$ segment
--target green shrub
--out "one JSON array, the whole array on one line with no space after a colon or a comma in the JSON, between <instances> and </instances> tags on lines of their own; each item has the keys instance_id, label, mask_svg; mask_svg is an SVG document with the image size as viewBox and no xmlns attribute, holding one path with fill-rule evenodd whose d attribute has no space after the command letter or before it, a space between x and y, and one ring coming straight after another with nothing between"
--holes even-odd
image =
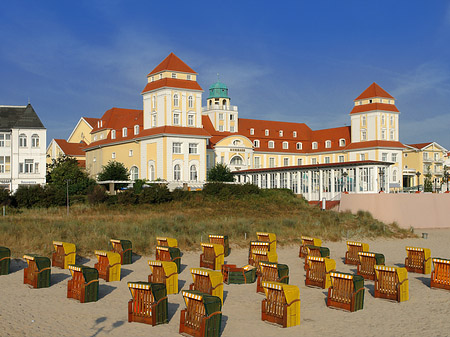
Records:
<instances>
[{"instance_id":1,"label":"green shrub","mask_svg":"<svg viewBox=\"0 0 450 337\"><path fill-rule=\"evenodd\" d=\"M138 200L138 196L135 194L133 190L126 190L117 194L117 200L118 204L125 205L130 205L137 204Z\"/></svg>"},{"instance_id":2,"label":"green shrub","mask_svg":"<svg viewBox=\"0 0 450 337\"><path fill-rule=\"evenodd\" d=\"M96 185L91 188L90 189L87 195L87 199L90 204L99 204L104 202L107 200L108 196L104 187L99 185Z\"/></svg>"},{"instance_id":3,"label":"green shrub","mask_svg":"<svg viewBox=\"0 0 450 337\"><path fill-rule=\"evenodd\" d=\"M221 198L237 197L241 197L250 195L259 194L261 190L255 185L251 184L243 184L245 185L237 184L227 184L215 182L211 183L207 183L204 187L202 193L206 196L215 196Z\"/></svg>"},{"instance_id":4,"label":"green shrub","mask_svg":"<svg viewBox=\"0 0 450 337\"><path fill-rule=\"evenodd\" d=\"M151 186L143 189L143 190L139 196L139 203L147 204L167 202L173 200L172 194L170 192L165 184L152 184Z\"/></svg>"},{"instance_id":5,"label":"green shrub","mask_svg":"<svg viewBox=\"0 0 450 337\"><path fill-rule=\"evenodd\" d=\"M39 206L42 199L45 199L45 193L43 188L39 185L32 185L30 186L20 186L17 190L14 195L16 201L19 208L29 208Z\"/></svg>"},{"instance_id":6,"label":"green shrub","mask_svg":"<svg viewBox=\"0 0 450 337\"><path fill-rule=\"evenodd\" d=\"M0 189L0 205L3 206L7 206L11 205L12 201L12 198L9 191L5 189Z\"/></svg>"}]
</instances>

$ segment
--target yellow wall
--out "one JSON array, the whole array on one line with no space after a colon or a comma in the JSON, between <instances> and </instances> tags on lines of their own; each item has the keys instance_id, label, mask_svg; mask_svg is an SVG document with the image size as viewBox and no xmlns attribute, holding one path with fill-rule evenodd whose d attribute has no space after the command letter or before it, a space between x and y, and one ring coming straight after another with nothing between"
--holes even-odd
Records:
<instances>
[{"instance_id":1,"label":"yellow wall","mask_svg":"<svg viewBox=\"0 0 450 337\"><path fill-rule=\"evenodd\" d=\"M79 143L83 141L87 144L91 144L91 137L90 133L92 129L88 123L83 119L80 119L80 121L73 131L67 142L72 143Z\"/></svg>"}]
</instances>

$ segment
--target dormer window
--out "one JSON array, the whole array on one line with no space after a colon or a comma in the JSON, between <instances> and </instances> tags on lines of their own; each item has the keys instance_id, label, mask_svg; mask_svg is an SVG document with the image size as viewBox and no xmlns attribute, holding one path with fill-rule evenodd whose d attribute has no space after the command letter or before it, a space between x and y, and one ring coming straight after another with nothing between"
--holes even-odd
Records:
<instances>
[{"instance_id":1,"label":"dormer window","mask_svg":"<svg viewBox=\"0 0 450 337\"><path fill-rule=\"evenodd\" d=\"M254 140L254 146L255 148L259 148L260 146L260 141L258 140Z\"/></svg>"},{"instance_id":2,"label":"dormer window","mask_svg":"<svg viewBox=\"0 0 450 337\"><path fill-rule=\"evenodd\" d=\"M318 149L318 143L316 142L312 142L312 149Z\"/></svg>"},{"instance_id":3,"label":"dormer window","mask_svg":"<svg viewBox=\"0 0 450 337\"><path fill-rule=\"evenodd\" d=\"M112 130L111 133L111 139L116 139L116 130Z\"/></svg>"},{"instance_id":4,"label":"dormer window","mask_svg":"<svg viewBox=\"0 0 450 337\"><path fill-rule=\"evenodd\" d=\"M293 137L296 138L297 136L297 132L295 131L293 131Z\"/></svg>"},{"instance_id":5,"label":"dormer window","mask_svg":"<svg viewBox=\"0 0 450 337\"><path fill-rule=\"evenodd\" d=\"M369 103L373 103L373 100L371 99L370 98Z\"/></svg>"},{"instance_id":6,"label":"dormer window","mask_svg":"<svg viewBox=\"0 0 450 337\"><path fill-rule=\"evenodd\" d=\"M281 129L279 132L279 136L282 137L283 137L283 132Z\"/></svg>"},{"instance_id":7,"label":"dormer window","mask_svg":"<svg viewBox=\"0 0 450 337\"><path fill-rule=\"evenodd\" d=\"M265 136L269 136L269 131L267 128L265 131Z\"/></svg>"},{"instance_id":8,"label":"dormer window","mask_svg":"<svg viewBox=\"0 0 450 337\"><path fill-rule=\"evenodd\" d=\"M300 142L299 141L296 145L296 149L298 150L302 150L302 143Z\"/></svg>"},{"instance_id":9,"label":"dormer window","mask_svg":"<svg viewBox=\"0 0 450 337\"><path fill-rule=\"evenodd\" d=\"M161 80L163 77L163 75L161 73L159 77Z\"/></svg>"},{"instance_id":10,"label":"dormer window","mask_svg":"<svg viewBox=\"0 0 450 337\"><path fill-rule=\"evenodd\" d=\"M250 135L254 135L254 130L252 127L250 130Z\"/></svg>"},{"instance_id":11,"label":"dormer window","mask_svg":"<svg viewBox=\"0 0 450 337\"><path fill-rule=\"evenodd\" d=\"M329 140L328 139L325 143L325 147L327 148L331 148L331 141Z\"/></svg>"},{"instance_id":12,"label":"dormer window","mask_svg":"<svg viewBox=\"0 0 450 337\"><path fill-rule=\"evenodd\" d=\"M284 141L286 142L282 142L284 143L282 145L283 149L288 149L288 142Z\"/></svg>"},{"instance_id":13,"label":"dormer window","mask_svg":"<svg viewBox=\"0 0 450 337\"><path fill-rule=\"evenodd\" d=\"M134 128L134 135L138 135L139 133L139 125L135 125Z\"/></svg>"},{"instance_id":14,"label":"dormer window","mask_svg":"<svg viewBox=\"0 0 450 337\"><path fill-rule=\"evenodd\" d=\"M154 76L151 77L151 82L155 81L154 80Z\"/></svg>"},{"instance_id":15,"label":"dormer window","mask_svg":"<svg viewBox=\"0 0 450 337\"><path fill-rule=\"evenodd\" d=\"M268 143L268 147L272 149L274 148L274 141L269 141Z\"/></svg>"},{"instance_id":16,"label":"dormer window","mask_svg":"<svg viewBox=\"0 0 450 337\"><path fill-rule=\"evenodd\" d=\"M122 137L127 137L127 129L125 126L122 130Z\"/></svg>"},{"instance_id":17,"label":"dormer window","mask_svg":"<svg viewBox=\"0 0 450 337\"><path fill-rule=\"evenodd\" d=\"M172 73L171 76L173 78L177 78L177 77L176 73Z\"/></svg>"},{"instance_id":18,"label":"dormer window","mask_svg":"<svg viewBox=\"0 0 450 337\"><path fill-rule=\"evenodd\" d=\"M340 147L344 147L346 144L346 143L345 139L340 139L339 142Z\"/></svg>"},{"instance_id":19,"label":"dormer window","mask_svg":"<svg viewBox=\"0 0 450 337\"><path fill-rule=\"evenodd\" d=\"M189 73L187 76L187 80L191 80L191 75Z\"/></svg>"}]
</instances>

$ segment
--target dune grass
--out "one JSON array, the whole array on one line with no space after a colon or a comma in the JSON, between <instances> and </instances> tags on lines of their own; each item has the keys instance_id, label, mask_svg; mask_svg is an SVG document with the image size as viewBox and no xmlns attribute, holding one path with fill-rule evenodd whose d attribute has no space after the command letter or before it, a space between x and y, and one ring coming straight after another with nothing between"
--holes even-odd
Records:
<instances>
[{"instance_id":1,"label":"dune grass","mask_svg":"<svg viewBox=\"0 0 450 337\"><path fill-rule=\"evenodd\" d=\"M277 233L278 244L298 244L301 235L315 236L325 240L358 239L380 237L403 238L415 235L408 231L400 228L395 224L385 224L376 220L367 212L361 212L357 214L322 211L317 207L310 206L302 199L285 192L267 190L260 194L244 196L239 198L215 198L193 193L189 198L160 204L146 205L121 205L109 206L105 205L93 206L80 204L72 206L68 217L64 208L8 210L6 217L0 217L0 245L10 247L13 257L20 257L26 253L38 253L51 257L53 240L72 242L77 245L77 253L82 256L92 255L95 249L110 249L108 241L112 238L132 240L133 251L138 254L148 255L154 252L155 236L168 236L177 238L181 250L199 249L199 242L208 240L208 234L227 234L232 245L248 247L249 241L255 239L257 230Z\"/></svg>"}]
</instances>

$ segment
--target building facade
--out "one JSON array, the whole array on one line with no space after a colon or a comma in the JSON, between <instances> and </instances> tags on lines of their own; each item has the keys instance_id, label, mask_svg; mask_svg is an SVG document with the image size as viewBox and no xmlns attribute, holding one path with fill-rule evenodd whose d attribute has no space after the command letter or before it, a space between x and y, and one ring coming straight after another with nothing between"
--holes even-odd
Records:
<instances>
[{"instance_id":1,"label":"building facade","mask_svg":"<svg viewBox=\"0 0 450 337\"><path fill-rule=\"evenodd\" d=\"M0 106L0 186L11 191L15 191L20 185L26 185L45 184L46 170L46 130L30 103L26 106Z\"/></svg>"}]
</instances>

